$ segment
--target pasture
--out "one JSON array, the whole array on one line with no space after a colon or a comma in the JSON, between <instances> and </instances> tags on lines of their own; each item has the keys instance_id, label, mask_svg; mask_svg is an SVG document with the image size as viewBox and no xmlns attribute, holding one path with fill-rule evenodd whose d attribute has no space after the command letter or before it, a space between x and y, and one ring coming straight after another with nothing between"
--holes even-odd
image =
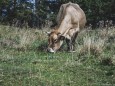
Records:
<instances>
[{"instance_id":1,"label":"pasture","mask_svg":"<svg viewBox=\"0 0 115 86\"><path fill-rule=\"evenodd\" d=\"M47 42L47 35L43 32L49 29L45 28L42 30L26 28L19 29L19 28L1 25L0 26L0 86L115 86L115 27L107 28L98 28L94 30L89 29L85 29L79 33L78 37L76 41L76 52L72 53L66 52L66 45L63 45L63 46L59 52L53 54L46 52Z\"/></svg>"}]
</instances>

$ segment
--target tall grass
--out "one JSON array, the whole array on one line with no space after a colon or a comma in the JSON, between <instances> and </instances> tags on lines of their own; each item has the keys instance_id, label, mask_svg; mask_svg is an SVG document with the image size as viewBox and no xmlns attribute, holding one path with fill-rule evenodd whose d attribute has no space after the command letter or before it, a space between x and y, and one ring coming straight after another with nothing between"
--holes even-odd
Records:
<instances>
[{"instance_id":1,"label":"tall grass","mask_svg":"<svg viewBox=\"0 0 115 86\"><path fill-rule=\"evenodd\" d=\"M82 46L80 42L78 46L78 48L79 53L82 53L80 54L84 53L88 53L90 56L91 53L95 55L97 55L103 52L103 50L104 50L107 38L105 37L106 38L101 38L98 32L94 33L92 32L94 31L90 31L90 34L89 31L87 35L84 36L84 34L86 34L86 31L85 31L81 34L79 35L82 36ZM78 37L78 41L79 43L79 38Z\"/></svg>"},{"instance_id":2,"label":"tall grass","mask_svg":"<svg viewBox=\"0 0 115 86\"><path fill-rule=\"evenodd\" d=\"M1 37L1 42L0 40L2 47L3 45L9 47L18 49L16 48L18 48L26 50L32 47L33 47L34 43L39 42L38 45L45 40L46 40L47 37L45 33L44 35L44 32L40 30L34 29L28 29L22 28L24 29L17 28L6 26L3 27L5 28L0 28L2 30L0 31Z\"/></svg>"}]
</instances>

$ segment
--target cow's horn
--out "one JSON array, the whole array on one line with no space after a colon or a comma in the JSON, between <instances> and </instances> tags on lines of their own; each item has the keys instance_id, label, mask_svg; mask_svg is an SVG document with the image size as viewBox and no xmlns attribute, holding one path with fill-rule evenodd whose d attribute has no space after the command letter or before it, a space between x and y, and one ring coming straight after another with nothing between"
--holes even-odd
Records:
<instances>
[{"instance_id":1,"label":"cow's horn","mask_svg":"<svg viewBox=\"0 0 115 86\"><path fill-rule=\"evenodd\" d=\"M52 32L43 32L46 33L48 35Z\"/></svg>"}]
</instances>

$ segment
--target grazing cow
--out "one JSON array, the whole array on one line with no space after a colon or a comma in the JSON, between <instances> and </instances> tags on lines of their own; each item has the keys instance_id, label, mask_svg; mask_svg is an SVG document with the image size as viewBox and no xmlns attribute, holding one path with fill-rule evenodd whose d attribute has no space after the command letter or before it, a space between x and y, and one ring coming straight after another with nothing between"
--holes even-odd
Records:
<instances>
[{"instance_id":1,"label":"grazing cow","mask_svg":"<svg viewBox=\"0 0 115 86\"><path fill-rule=\"evenodd\" d=\"M79 31L83 28L84 28L84 27L86 23L86 17L84 12L80 7L78 4L75 4L70 2L62 5L61 6L57 16L57 24L56 29L52 30L49 34L48 43L48 51L51 52L55 52L60 48L63 43L64 40L66 40L67 46L67 50L70 51L74 51L75 49L75 40L77 36Z\"/></svg>"}]
</instances>

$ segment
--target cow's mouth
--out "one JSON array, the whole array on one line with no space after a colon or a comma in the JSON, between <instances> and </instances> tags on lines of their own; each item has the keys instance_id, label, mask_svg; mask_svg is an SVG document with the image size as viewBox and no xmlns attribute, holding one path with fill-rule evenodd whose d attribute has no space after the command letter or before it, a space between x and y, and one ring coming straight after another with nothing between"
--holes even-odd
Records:
<instances>
[{"instance_id":1,"label":"cow's mouth","mask_svg":"<svg viewBox=\"0 0 115 86\"><path fill-rule=\"evenodd\" d=\"M57 52L51 48L48 48L48 52L53 53Z\"/></svg>"}]
</instances>

